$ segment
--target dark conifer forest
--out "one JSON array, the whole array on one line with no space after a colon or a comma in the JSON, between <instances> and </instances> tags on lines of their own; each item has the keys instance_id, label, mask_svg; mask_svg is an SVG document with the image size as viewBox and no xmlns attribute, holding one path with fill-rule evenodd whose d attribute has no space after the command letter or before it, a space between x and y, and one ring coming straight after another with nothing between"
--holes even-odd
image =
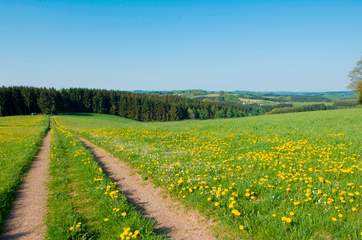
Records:
<instances>
[{"instance_id":1,"label":"dark conifer forest","mask_svg":"<svg viewBox=\"0 0 362 240\"><path fill-rule=\"evenodd\" d=\"M113 114L140 121L170 121L188 119L199 119L228 118L254 115L258 115L271 110L271 107L266 106L246 105L227 103L220 103L204 102L197 100L176 96L149 94L139 94L130 92L111 90L76 88L61 89L28 87L0 87L0 116L34 114L38 113L49 114L54 114L76 112Z\"/></svg>"}]
</instances>

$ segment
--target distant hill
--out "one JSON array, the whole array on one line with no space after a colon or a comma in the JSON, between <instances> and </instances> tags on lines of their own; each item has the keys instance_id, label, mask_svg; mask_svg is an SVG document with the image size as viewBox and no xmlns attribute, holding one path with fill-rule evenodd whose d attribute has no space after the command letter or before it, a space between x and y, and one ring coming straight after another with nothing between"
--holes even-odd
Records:
<instances>
[{"instance_id":1,"label":"distant hill","mask_svg":"<svg viewBox=\"0 0 362 240\"><path fill-rule=\"evenodd\" d=\"M189 89L185 90L161 91L147 91L141 90L133 91L136 93L166 95L175 95L195 99L199 99L204 101L219 102L226 102L257 103L274 105L280 103L290 103L290 104L303 102L308 103L322 103L348 100L352 102L356 99L356 94L352 91L338 91L316 92L301 92L279 91L263 91L259 92L255 91L244 91L240 90L230 91L208 91L200 89Z\"/></svg>"},{"instance_id":2,"label":"distant hill","mask_svg":"<svg viewBox=\"0 0 362 240\"><path fill-rule=\"evenodd\" d=\"M296 112L307 111L324 110L340 108L348 108L357 106L357 95L352 91L337 91L315 92L302 92L280 91L245 91L241 90L229 91L210 91L199 89L188 89L186 90L162 91L135 91L136 93L147 94L169 95L180 96L186 98L198 100L202 102L211 103L234 104L246 106L253 106L267 107L271 109L269 113L277 113Z\"/></svg>"}]
</instances>

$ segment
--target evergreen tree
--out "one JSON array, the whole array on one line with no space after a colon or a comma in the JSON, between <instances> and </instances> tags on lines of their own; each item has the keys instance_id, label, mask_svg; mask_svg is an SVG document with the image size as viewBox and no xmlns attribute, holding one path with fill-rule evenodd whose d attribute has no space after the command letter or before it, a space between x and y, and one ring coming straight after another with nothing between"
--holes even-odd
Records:
<instances>
[{"instance_id":1,"label":"evergreen tree","mask_svg":"<svg viewBox=\"0 0 362 240\"><path fill-rule=\"evenodd\" d=\"M147 94L136 94L127 92L92 89L73 88L57 90L52 88L12 87L0 87L0 116L22 114L29 114L33 112L39 112L49 114L55 114L59 112L84 112L109 113L141 121L163 121L189 119L206 119L218 117L233 117L259 114L272 109L268 107L246 106L235 104L206 102L174 96Z\"/></svg>"}]
</instances>

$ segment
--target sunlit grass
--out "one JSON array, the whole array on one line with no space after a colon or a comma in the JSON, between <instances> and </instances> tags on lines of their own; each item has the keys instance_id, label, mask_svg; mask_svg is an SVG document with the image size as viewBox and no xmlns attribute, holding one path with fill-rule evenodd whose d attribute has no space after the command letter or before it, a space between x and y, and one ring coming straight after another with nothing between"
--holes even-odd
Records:
<instances>
[{"instance_id":1,"label":"sunlit grass","mask_svg":"<svg viewBox=\"0 0 362 240\"><path fill-rule=\"evenodd\" d=\"M51 176L49 188L48 219L47 218L48 231L47 238L52 240L59 239L102 239L106 240L111 239L133 239L166 239L156 234L153 230L153 223L142 216L133 205L128 202L126 198L111 179L106 175L95 160L90 152L68 131L54 121L52 133L52 151L50 172Z\"/></svg>"},{"instance_id":2,"label":"sunlit grass","mask_svg":"<svg viewBox=\"0 0 362 240\"><path fill-rule=\"evenodd\" d=\"M140 123L102 115L94 115L90 117L76 117L68 116L59 118L66 126L108 150L118 157L127 161L145 177L164 187L174 196L225 224L237 234L245 238L264 239L360 239L362 230L362 176L361 147L362 137L360 133L362 109L353 109L319 112L314 112L222 120L173 122L169 123Z\"/></svg>"}]
</instances>

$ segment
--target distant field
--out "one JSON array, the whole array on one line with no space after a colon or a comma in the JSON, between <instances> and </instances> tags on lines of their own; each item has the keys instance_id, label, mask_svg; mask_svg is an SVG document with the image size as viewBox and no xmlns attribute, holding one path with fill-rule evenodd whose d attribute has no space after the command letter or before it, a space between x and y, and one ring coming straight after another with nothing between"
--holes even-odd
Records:
<instances>
[{"instance_id":1,"label":"distant field","mask_svg":"<svg viewBox=\"0 0 362 240\"><path fill-rule=\"evenodd\" d=\"M230 91L232 92L224 91L213 91L209 92L204 90L186 90L182 91L172 91L164 93L187 97L200 99L204 101L218 101L248 104L259 104L272 106L280 104L293 104L293 106L298 107L307 105L320 104L333 105L335 102L348 101L353 103L356 98L356 94L352 91L328 92L262 92L240 91Z\"/></svg>"},{"instance_id":2,"label":"distant field","mask_svg":"<svg viewBox=\"0 0 362 240\"><path fill-rule=\"evenodd\" d=\"M239 98L240 102L246 104L254 104L271 105L275 105L279 102L267 101L269 100L255 99L243 98Z\"/></svg>"},{"instance_id":3,"label":"distant field","mask_svg":"<svg viewBox=\"0 0 362 240\"><path fill-rule=\"evenodd\" d=\"M331 102L294 102L293 105L295 107L305 106L310 105L323 104L327 106L331 106L335 103Z\"/></svg>"},{"instance_id":4,"label":"distant field","mask_svg":"<svg viewBox=\"0 0 362 240\"><path fill-rule=\"evenodd\" d=\"M54 117L57 121L71 131L79 134L111 152L116 156L127 161L146 178L168 190L173 196L220 222L219 234L231 239L240 237L254 239L358 239L362 237L362 174L361 149L362 109L345 110L299 113L220 120L142 123L113 116L92 114L75 116L69 115Z\"/></svg>"}]
</instances>

